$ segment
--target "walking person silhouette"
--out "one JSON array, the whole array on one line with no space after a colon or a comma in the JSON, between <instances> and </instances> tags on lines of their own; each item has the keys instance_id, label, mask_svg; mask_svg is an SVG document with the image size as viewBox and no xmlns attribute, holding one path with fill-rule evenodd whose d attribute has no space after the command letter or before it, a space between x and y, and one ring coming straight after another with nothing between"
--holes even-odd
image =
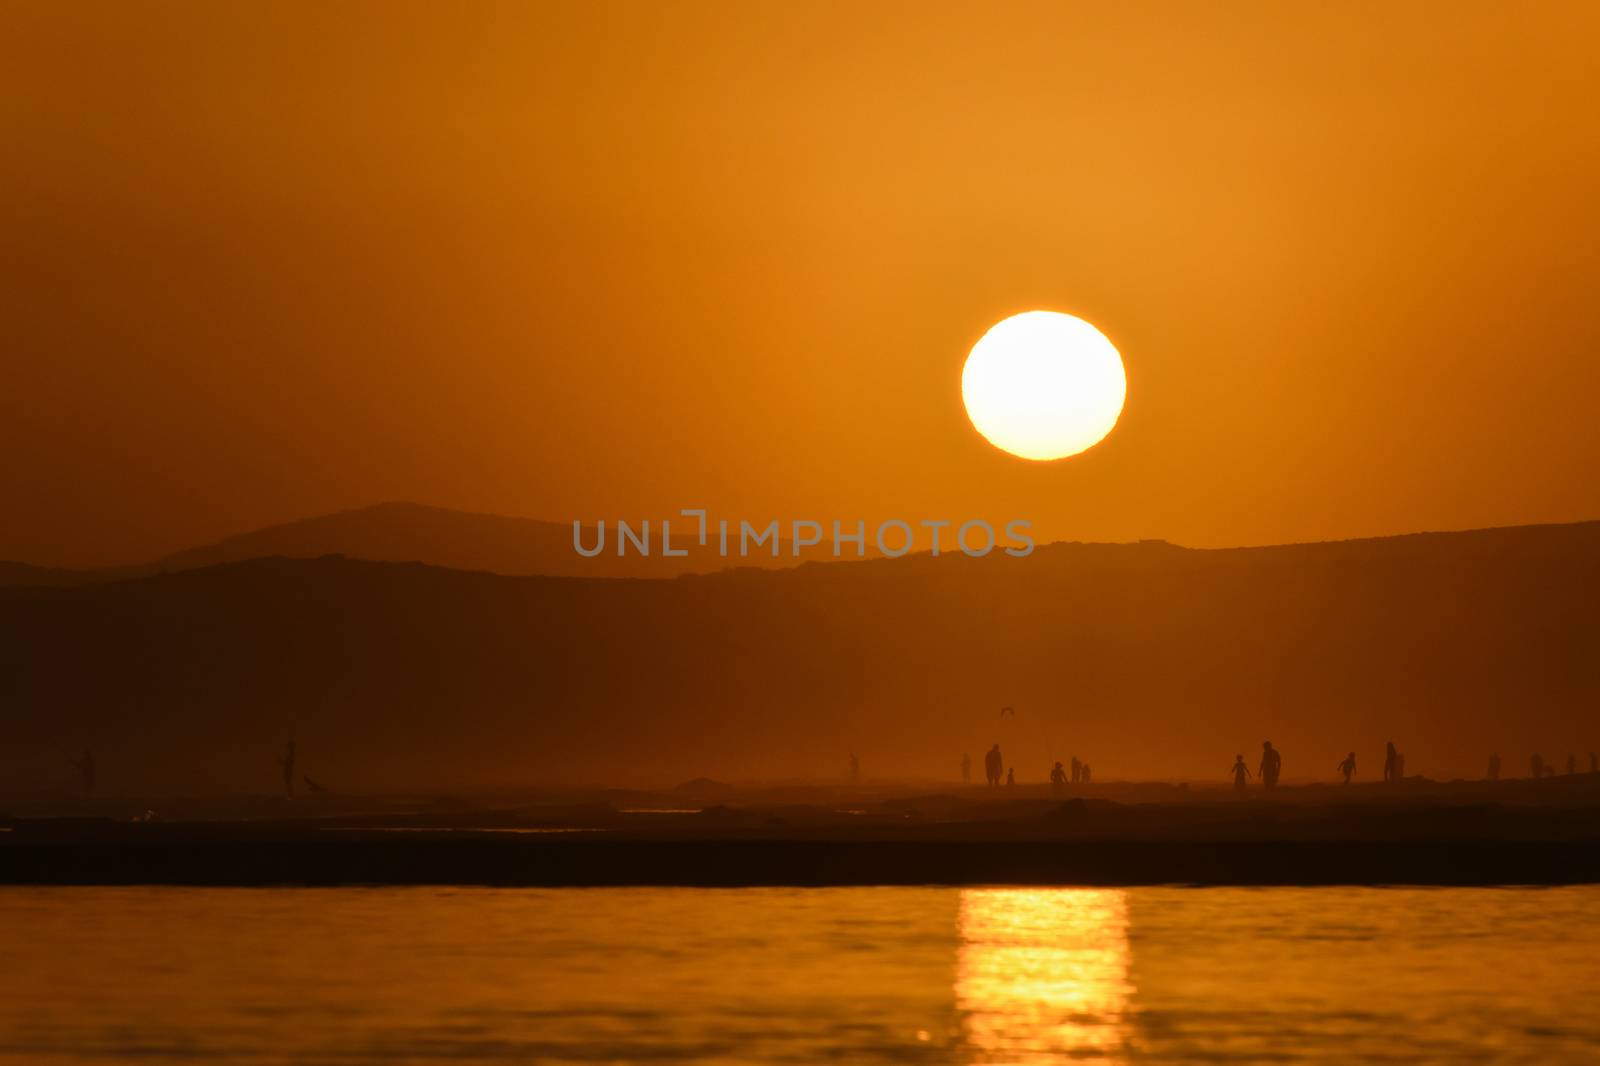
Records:
<instances>
[{"instance_id":1,"label":"walking person silhouette","mask_svg":"<svg viewBox=\"0 0 1600 1066\"><path fill-rule=\"evenodd\" d=\"M1259 768L1260 776L1263 784L1266 789L1276 788L1281 770L1281 754L1272 745L1270 741L1263 741L1263 752Z\"/></svg>"},{"instance_id":2,"label":"walking person silhouette","mask_svg":"<svg viewBox=\"0 0 1600 1066\"><path fill-rule=\"evenodd\" d=\"M1243 792L1247 787L1247 783L1251 775L1241 753L1237 754L1235 763L1230 770L1234 781L1235 792Z\"/></svg>"},{"instance_id":3,"label":"walking person silhouette","mask_svg":"<svg viewBox=\"0 0 1600 1066\"><path fill-rule=\"evenodd\" d=\"M1349 784L1356 768L1356 755L1352 750L1336 769L1343 774L1343 781L1345 785Z\"/></svg>"}]
</instances>

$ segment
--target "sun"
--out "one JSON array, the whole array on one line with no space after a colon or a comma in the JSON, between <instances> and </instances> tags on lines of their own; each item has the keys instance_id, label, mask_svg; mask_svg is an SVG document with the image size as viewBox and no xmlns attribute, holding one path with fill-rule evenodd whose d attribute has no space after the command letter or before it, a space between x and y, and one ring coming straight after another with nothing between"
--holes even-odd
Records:
<instances>
[{"instance_id":1,"label":"sun","mask_svg":"<svg viewBox=\"0 0 1600 1066\"><path fill-rule=\"evenodd\" d=\"M962 392L968 415L975 428L996 447L1027 460L1053 460L1079 454L1102 440L1116 424L1126 397L1126 374L1120 354L1104 334L1088 322L1069 314L1032 310L1006 318L989 329L970 351L962 372Z\"/></svg>"}]
</instances>

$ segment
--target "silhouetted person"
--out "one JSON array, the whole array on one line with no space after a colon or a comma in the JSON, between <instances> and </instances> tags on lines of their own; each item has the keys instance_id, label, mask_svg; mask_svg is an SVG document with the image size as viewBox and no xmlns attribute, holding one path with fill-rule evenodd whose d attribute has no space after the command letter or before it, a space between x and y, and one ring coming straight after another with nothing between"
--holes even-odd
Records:
<instances>
[{"instance_id":1,"label":"silhouetted person","mask_svg":"<svg viewBox=\"0 0 1600 1066\"><path fill-rule=\"evenodd\" d=\"M849 754L848 771L848 780L851 785L858 784L860 768L858 757L853 752Z\"/></svg>"},{"instance_id":2,"label":"silhouetted person","mask_svg":"<svg viewBox=\"0 0 1600 1066\"><path fill-rule=\"evenodd\" d=\"M1543 777L1545 772L1545 762L1540 754L1534 753L1530 758L1530 768L1533 778L1537 780Z\"/></svg>"},{"instance_id":3,"label":"silhouetted person","mask_svg":"<svg viewBox=\"0 0 1600 1066\"><path fill-rule=\"evenodd\" d=\"M1356 755L1352 750L1338 766L1337 770L1342 773L1344 784L1348 785L1356 768Z\"/></svg>"},{"instance_id":4,"label":"silhouetted person","mask_svg":"<svg viewBox=\"0 0 1600 1066\"><path fill-rule=\"evenodd\" d=\"M279 758L279 762L286 796L292 798L294 787L294 772L296 757L296 743L291 740L287 745L284 755Z\"/></svg>"},{"instance_id":5,"label":"silhouetted person","mask_svg":"<svg viewBox=\"0 0 1600 1066\"><path fill-rule=\"evenodd\" d=\"M1235 763L1231 769L1234 782L1235 791L1244 791L1251 776L1242 754L1237 754Z\"/></svg>"},{"instance_id":6,"label":"silhouetted person","mask_svg":"<svg viewBox=\"0 0 1600 1066\"><path fill-rule=\"evenodd\" d=\"M960 765L961 771L961 777L964 785L970 785L971 762L970 755L963 752Z\"/></svg>"},{"instance_id":7,"label":"silhouetted person","mask_svg":"<svg viewBox=\"0 0 1600 1066\"><path fill-rule=\"evenodd\" d=\"M1577 762L1574 754L1569 753L1567 764L1567 775L1572 776L1576 774L1576 770Z\"/></svg>"},{"instance_id":8,"label":"silhouetted person","mask_svg":"<svg viewBox=\"0 0 1600 1066\"><path fill-rule=\"evenodd\" d=\"M1387 742L1383 776L1385 782L1393 783L1398 781L1397 766L1398 753L1392 740Z\"/></svg>"},{"instance_id":9,"label":"silhouetted person","mask_svg":"<svg viewBox=\"0 0 1600 1066\"><path fill-rule=\"evenodd\" d=\"M1263 741L1263 751L1259 771L1264 787L1270 789L1277 785L1281 768L1281 754L1272 745L1270 741Z\"/></svg>"},{"instance_id":10,"label":"silhouetted person","mask_svg":"<svg viewBox=\"0 0 1600 1066\"><path fill-rule=\"evenodd\" d=\"M1083 763L1081 770L1081 783L1085 785L1089 784L1091 780L1091 768L1088 763Z\"/></svg>"},{"instance_id":11,"label":"silhouetted person","mask_svg":"<svg viewBox=\"0 0 1600 1066\"><path fill-rule=\"evenodd\" d=\"M1501 760L1499 755L1496 753L1490 756L1487 771L1487 779L1490 781L1499 781L1501 766Z\"/></svg>"},{"instance_id":12,"label":"silhouetted person","mask_svg":"<svg viewBox=\"0 0 1600 1066\"><path fill-rule=\"evenodd\" d=\"M81 757L76 760L67 760L79 772L81 790L86 795L92 795L96 786L96 768L95 761L92 751L86 747L83 751Z\"/></svg>"},{"instance_id":13,"label":"silhouetted person","mask_svg":"<svg viewBox=\"0 0 1600 1066\"><path fill-rule=\"evenodd\" d=\"M1076 784L1080 783L1082 778L1082 762L1074 755L1070 758L1071 776L1071 783Z\"/></svg>"},{"instance_id":14,"label":"silhouetted person","mask_svg":"<svg viewBox=\"0 0 1600 1066\"><path fill-rule=\"evenodd\" d=\"M1050 774L1050 780L1053 792L1059 793L1067 782L1067 775L1062 763L1056 760Z\"/></svg>"},{"instance_id":15,"label":"silhouetted person","mask_svg":"<svg viewBox=\"0 0 1600 1066\"><path fill-rule=\"evenodd\" d=\"M986 783L990 786L998 786L1002 777L1003 769L1003 759L998 742L986 753L985 760Z\"/></svg>"},{"instance_id":16,"label":"silhouetted person","mask_svg":"<svg viewBox=\"0 0 1600 1066\"><path fill-rule=\"evenodd\" d=\"M1008 787L1015 787L1014 768L1015 767L1007 769L1005 782Z\"/></svg>"}]
</instances>

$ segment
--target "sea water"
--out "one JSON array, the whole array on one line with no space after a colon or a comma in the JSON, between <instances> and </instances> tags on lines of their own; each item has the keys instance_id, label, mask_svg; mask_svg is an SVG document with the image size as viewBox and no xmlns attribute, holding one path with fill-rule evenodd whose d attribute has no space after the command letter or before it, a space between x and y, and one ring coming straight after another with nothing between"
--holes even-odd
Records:
<instances>
[{"instance_id":1,"label":"sea water","mask_svg":"<svg viewBox=\"0 0 1600 1066\"><path fill-rule=\"evenodd\" d=\"M1328 1062L1575 1062L1600 1060L1600 887L1537 889L810 888L806 889L372 889L0 888L0 1063L492 1063L703 1062L736 1063Z\"/></svg>"}]
</instances>

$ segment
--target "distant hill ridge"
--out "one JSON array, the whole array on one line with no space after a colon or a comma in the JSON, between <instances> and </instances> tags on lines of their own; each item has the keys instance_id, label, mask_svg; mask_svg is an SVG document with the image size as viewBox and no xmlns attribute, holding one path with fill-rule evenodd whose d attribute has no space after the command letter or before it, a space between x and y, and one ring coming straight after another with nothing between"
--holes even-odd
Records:
<instances>
[{"instance_id":1,"label":"distant hill ridge","mask_svg":"<svg viewBox=\"0 0 1600 1066\"><path fill-rule=\"evenodd\" d=\"M617 556L614 549L615 530L609 530L608 550L593 558L584 558L573 550L570 524L460 511L406 502L390 502L267 527L166 557L155 565L165 570L184 570L261 557L313 558L333 554L374 561L419 562L449 568L511 575L668 577L695 569L683 559L659 557L658 542L653 557ZM594 544L593 528L587 528L586 544ZM709 562L701 558L698 568L708 568Z\"/></svg>"},{"instance_id":2,"label":"distant hill ridge","mask_svg":"<svg viewBox=\"0 0 1600 1066\"><path fill-rule=\"evenodd\" d=\"M262 557L313 558L335 554L374 561L409 562L510 575L664 578L737 566L777 568L833 558L831 542L806 547L797 559L788 540L782 541L776 559L767 546L745 558L718 556L714 542L700 547L693 519L674 520L674 548L689 552L680 558L661 555L661 521L651 521L651 556L616 554L617 528L608 522L605 551L588 559L572 548L572 524L461 511L406 502L390 502L270 526L135 566L92 570L47 569L20 563L0 563L0 585L73 585L192 569ZM596 544L596 528L584 526L584 545Z\"/></svg>"},{"instance_id":3,"label":"distant hill ridge","mask_svg":"<svg viewBox=\"0 0 1600 1066\"><path fill-rule=\"evenodd\" d=\"M65 587L105 580L112 576L124 576L119 572L79 570L43 567L18 562L0 561L0 587Z\"/></svg>"},{"instance_id":4,"label":"distant hill ridge","mask_svg":"<svg viewBox=\"0 0 1600 1066\"><path fill-rule=\"evenodd\" d=\"M96 569L51 568L0 560L0 587L63 587L140 577L267 557L309 559L332 555L382 562L420 562L428 565L513 576L551 576L664 578L743 567L767 569L791 568L805 562L836 562L829 537L794 557L789 540L782 540L777 558L766 547L746 557L717 555L714 540L705 547L698 546L691 518L674 527L674 547L689 551L683 558L660 555L660 523L652 520L652 556L616 555L617 530L608 522L606 550L590 559L573 550L571 524L479 513L394 501L268 526L138 565ZM1264 548L1186 549L1160 541L1144 541L1143 545L1177 550L1294 552L1328 544L1372 544L1442 534L1418 533L1344 541L1281 545ZM595 527L584 526L584 545L595 544ZM1464 535L1497 531L1487 530L1442 535ZM875 557L869 533L868 558ZM1547 527L1501 527L1507 530ZM856 559L847 550L841 559Z\"/></svg>"}]
</instances>

